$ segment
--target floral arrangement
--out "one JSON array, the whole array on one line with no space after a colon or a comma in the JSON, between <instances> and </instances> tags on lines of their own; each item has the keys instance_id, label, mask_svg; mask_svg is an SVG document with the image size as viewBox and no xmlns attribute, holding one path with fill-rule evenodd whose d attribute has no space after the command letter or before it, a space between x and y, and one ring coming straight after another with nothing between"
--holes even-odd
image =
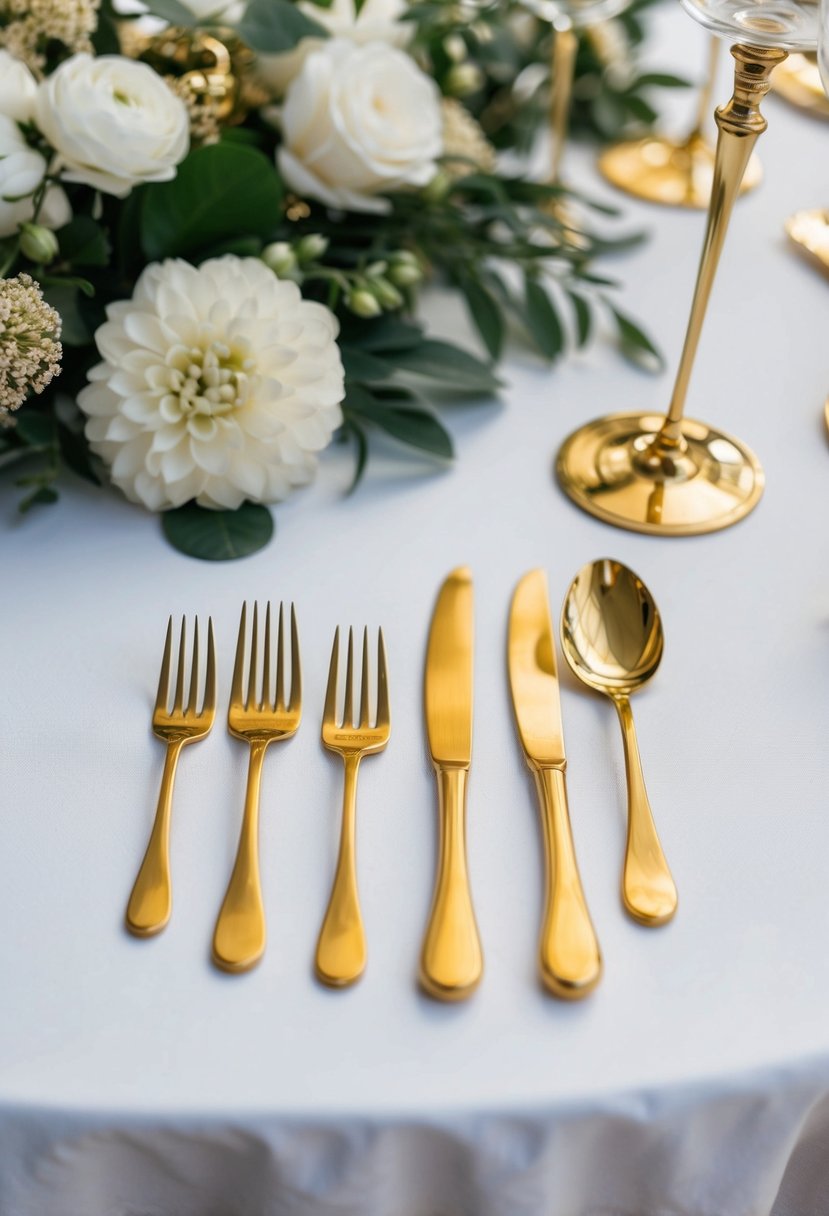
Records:
<instances>
[{"instance_id":1,"label":"floral arrangement","mask_svg":"<svg viewBox=\"0 0 829 1216\"><path fill-rule=\"evenodd\" d=\"M362 475L374 429L408 449L442 461L454 454L438 406L456 394L482 399L498 388L494 369L509 331L523 334L546 359L586 342L600 313L613 326L623 353L641 363L659 358L644 333L613 302L612 284L592 271L593 258L621 243L601 239L579 220L562 188L499 170L495 147L519 149L542 117L539 104L527 104L527 72L535 100L540 89L538 45L549 32L511 0L151 0L139 15L117 13L107 0L0 0L0 470L9 470L25 492L20 509L54 502L63 465L95 483L110 480L130 500L161 514L166 536L183 552L214 559L254 552L270 538L274 521L268 507L313 478L319 455L335 437L351 441ZM487 357L428 336L416 319L418 290L428 276L441 275L464 298ZM615 70L609 73L605 96L641 99L641 91L670 78L636 76L619 85L632 43L604 32ZM592 45L585 70L601 82L592 95L594 129L602 78ZM638 104L627 105L632 117L649 118Z\"/></svg>"}]
</instances>

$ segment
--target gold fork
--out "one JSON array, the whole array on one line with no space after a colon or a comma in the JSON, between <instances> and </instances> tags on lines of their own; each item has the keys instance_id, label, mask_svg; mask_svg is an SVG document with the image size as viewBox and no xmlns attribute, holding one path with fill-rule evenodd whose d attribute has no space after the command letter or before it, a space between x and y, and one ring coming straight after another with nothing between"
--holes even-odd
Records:
<instances>
[{"instance_id":1,"label":"gold fork","mask_svg":"<svg viewBox=\"0 0 829 1216\"><path fill-rule=\"evenodd\" d=\"M127 928L137 936L151 936L161 931L169 921L172 905L169 847L173 788L178 760L182 747L205 737L213 726L216 704L216 679L215 652L212 619L208 618L207 661L202 709L197 708L199 689L199 648L198 617L195 622L188 702L184 708L186 620L182 617L175 688L172 710L168 709L172 646L172 616L168 624L152 724L153 733L167 744L167 749L156 814L148 846L129 900L126 916Z\"/></svg>"},{"instance_id":2,"label":"gold fork","mask_svg":"<svg viewBox=\"0 0 829 1216\"><path fill-rule=\"evenodd\" d=\"M363 636L359 723L354 725L353 696L353 631L349 629L343 714L342 723L337 720L337 691L339 656L339 628L334 638L323 718L322 739L324 746L342 757L345 769L341 836L337 865L330 899L318 940L315 963L317 977L328 986L343 987L355 982L364 971L366 959L366 943L357 887L355 834L357 773L363 756L383 751L391 734L386 659L382 630L378 634L377 661L377 705L374 725L369 724L369 665L367 628Z\"/></svg>"},{"instance_id":3,"label":"gold fork","mask_svg":"<svg viewBox=\"0 0 829 1216\"><path fill-rule=\"evenodd\" d=\"M246 603L242 607L228 716L228 727L231 734L249 744L250 755L243 823L234 867L214 932L213 959L217 966L230 972L243 972L255 966L265 952L266 928L259 869L258 829L261 774L265 753L270 743L290 738L299 727L301 715L301 683L300 654L295 611L291 605L291 683L289 699L286 704L283 605L279 607L277 638L275 694L271 696L271 608L268 602L265 619L261 698L257 700L257 677L258 605L254 603L247 690L243 688L246 645Z\"/></svg>"}]
</instances>

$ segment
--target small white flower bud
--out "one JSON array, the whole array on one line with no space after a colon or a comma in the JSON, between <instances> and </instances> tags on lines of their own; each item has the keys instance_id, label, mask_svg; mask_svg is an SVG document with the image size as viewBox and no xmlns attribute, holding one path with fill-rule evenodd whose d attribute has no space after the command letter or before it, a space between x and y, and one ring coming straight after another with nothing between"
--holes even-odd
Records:
<instances>
[{"instance_id":1,"label":"small white flower bud","mask_svg":"<svg viewBox=\"0 0 829 1216\"><path fill-rule=\"evenodd\" d=\"M448 58L456 64L467 58L467 48L463 38L457 33L448 35L443 41L443 49Z\"/></svg>"},{"instance_id":2,"label":"small white flower bud","mask_svg":"<svg viewBox=\"0 0 829 1216\"><path fill-rule=\"evenodd\" d=\"M385 278L375 278L370 285L371 291L384 309L391 310L400 308L405 303L399 290Z\"/></svg>"},{"instance_id":3,"label":"small white flower bud","mask_svg":"<svg viewBox=\"0 0 829 1216\"><path fill-rule=\"evenodd\" d=\"M301 263L315 261L324 255L329 245L329 239L321 234L313 233L302 237L296 245L295 250L297 260Z\"/></svg>"},{"instance_id":4,"label":"small white flower bud","mask_svg":"<svg viewBox=\"0 0 829 1216\"><path fill-rule=\"evenodd\" d=\"M388 276L391 282L398 287L406 287L415 285L423 280L423 272L419 262L415 255L408 251L401 251L393 255L389 267Z\"/></svg>"},{"instance_id":5,"label":"small white flower bud","mask_svg":"<svg viewBox=\"0 0 829 1216\"><path fill-rule=\"evenodd\" d=\"M454 65L447 75L445 83L447 91L454 96L467 96L479 90L483 83L483 74L478 66L470 62L465 62Z\"/></svg>"},{"instance_id":6,"label":"small white flower bud","mask_svg":"<svg viewBox=\"0 0 829 1216\"><path fill-rule=\"evenodd\" d=\"M346 304L349 310L357 316L367 319L379 316L382 310L379 300L370 291L363 289L356 289L349 294L346 300Z\"/></svg>"},{"instance_id":7,"label":"small white flower bud","mask_svg":"<svg viewBox=\"0 0 829 1216\"><path fill-rule=\"evenodd\" d=\"M282 241L270 243L262 252L261 259L279 278L289 277L297 266L297 256L289 243Z\"/></svg>"},{"instance_id":8,"label":"small white flower bud","mask_svg":"<svg viewBox=\"0 0 829 1216\"><path fill-rule=\"evenodd\" d=\"M20 248L25 257L40 265L49 265L57 257L59 250L58 240L53 231L41 225L30 222L26 222L20 226Z\"/></svg>"}]
</instances>

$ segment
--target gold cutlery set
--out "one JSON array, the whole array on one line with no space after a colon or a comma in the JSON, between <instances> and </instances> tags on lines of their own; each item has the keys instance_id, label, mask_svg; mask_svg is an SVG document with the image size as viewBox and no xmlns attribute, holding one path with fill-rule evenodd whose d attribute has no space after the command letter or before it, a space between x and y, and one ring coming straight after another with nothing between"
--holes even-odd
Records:
<instances>
[{"instance_id":1,"label":"gold cutlery set","mask_svg":"<svg viewBox=\"0 0 829 1216\"><path fill-rule=\"evenodd\" d=\"M474 631L473 585L469 569L454 570L441 587L432 618L425 665L424 698L426 734L438 786L438 854L432 903L420 956L419 977L422 990L440 1001L460 1001L475 991L483 972L483 954L472 899L466 851L466 799L472 749ZM556 996L575 1000L590 993L600 979L603 962L580 879L568 812L565 755L555 646L544 572L535 569L518 582L510 608L507 651L509 680L519 739L537 787L543 832L546 895L539 942L539 971L543 984ZM624 908L640 923L659 926L672 918L677 906L676 889L657 834L644 783L629 697L656 672L663 650L662 625L654 601L639 577L619 563L606 558L585 566L571 583L562 612L561 641L565 658L578 679L615 702L624 739L628 797L628 828L622 879ZM213 961L226 972L244 972L257 964L265 951L266 929L259 870L258 823L262 767L267 746L295 735L301 721L302 698L299 642L294 608L290 609L290 660L284 608L280 606L274 647L270 604L265 615L262 664L258 664L258 608L254 606L249 649L246 606L242 609L228 715L228 730L251 748L246 797L237 856L213 936ZM366 938L359 902L356 863L356 783L361 758L384 750L390 736L388 677L382 630L377 641L376 708L371 713L369 631L363 634L358 718L354 717L354 634L349 630L342 710L338 713L340 630L336 630L322 720L322 744L344 760L344 790L340 847L332 889L317 943L315 968L318 979L334 988L353 984L366 968ZM127 908L127 928L140 937L163 930L172 912L169 843L173 780L181 747L208 735L216 715L216 666L212 621L209 625L204 689L199 682L198 621L196 625L187 702L184 706L186 629L182 621L173 704L169 709L173 621L169 621L152 726L168 747L155 823Z\"/></svg>"}]
</instances>

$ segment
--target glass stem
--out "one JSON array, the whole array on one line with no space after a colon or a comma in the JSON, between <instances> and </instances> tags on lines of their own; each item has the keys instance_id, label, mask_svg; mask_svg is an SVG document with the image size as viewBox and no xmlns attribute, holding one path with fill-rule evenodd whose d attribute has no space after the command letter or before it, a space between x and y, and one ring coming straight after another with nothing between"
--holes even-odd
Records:
<instances>
[{"instance_id":1,"label":"glass stem","mask_svg":"<svg viewBox=\"0 0 829 1216\"><path fill-rule=\"evenodd\" d=\"M715 111L718 134L714 173L707 227L685 340L668 413L655 442L656 449L668 455L683 444L681 424L688 387L709 298L730 218L745 170L758 137L768 124L759 111L759 104L769 89L771 71L788 56L782 49L749 46L737 44L730 49L735 61L734 92L729 102Z\"/></svg>"},{"instance_id":2,"label":"glass stem","mask_svg":"<svg viewBox=\"0 0 829 1216\"><path fill-rule=\"evenodd\" d=\"M710 34L709 41L709 50L707 70L700 92L695 122L688 139L689 143L702 136L707 121L711 112L713 101L713 95L720 55L721 43L719 37Z\"/></svg>"},{"instance_id":3,"label":"glass stem","mask_svg":"<svg viewBox=\"0 0 829 1216\"><path fill-rule=\"evenodd\" d=\"M552 151L549 184L554 185L559 183L561 163L567 136L578 42L578 37L570 21L564 17L558 17L553 24L551 69L550 123L552 138Z\"/></svg>"}]
</instances>

